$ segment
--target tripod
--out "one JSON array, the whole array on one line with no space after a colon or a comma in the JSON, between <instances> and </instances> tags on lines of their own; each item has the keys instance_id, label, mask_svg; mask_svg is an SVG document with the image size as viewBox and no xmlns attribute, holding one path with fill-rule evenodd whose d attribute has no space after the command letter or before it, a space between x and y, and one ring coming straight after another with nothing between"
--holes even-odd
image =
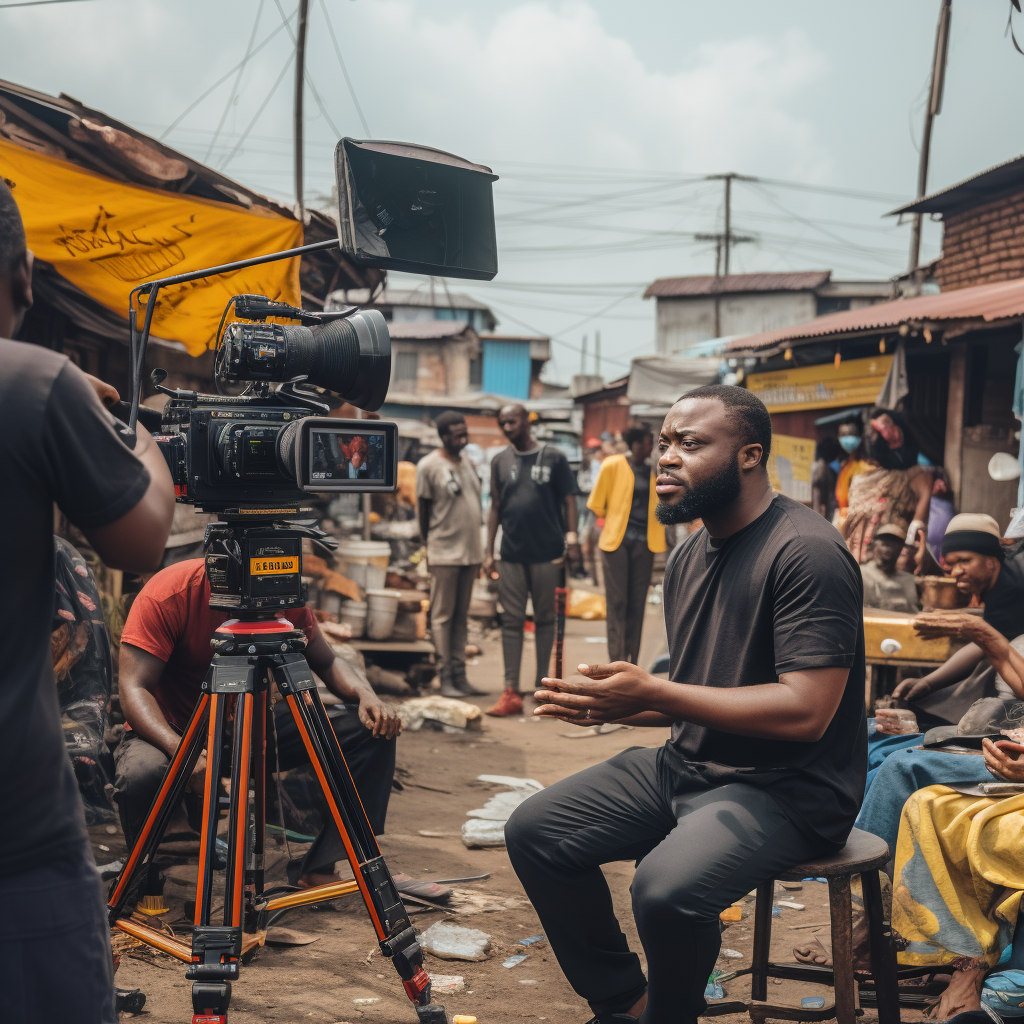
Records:
<instances>
[{"instance_id":1,"label":"tripod","mask_svg":"<svg viewBox=\"0 0 1024 1024\"><path fill-rule=\"evenodd\" d=\"M429 981L415 933L377 843L304 655L306 635L266 605L299 604L299 599L278 596L287 592L301 594L299 540L305 530L245 530L213 523L207 535L207 569L215 603L249 606L251 618L227 620L213 635L214 654L198 701L126 863L111 889L108 908L110 925L189 965L185 977L192 981L193 1024L226 1024L232 981L238 979L240 962L263 944L269 913L321 902L359 891L363 899L384 956L391 959L422 1024L448 1024L444 1007L431 1004ZM352 867L354 879L296 891L289 887L264 889L266 729L270 688L275 684L291 712ZM207 761L192 946L151 927L131 906L136 881L147 870L204 749ZM213 911L215 847L221 811L219 796L224 740L232 729L227 852L222 920L215 924ZM225 577L215 577L209 550L218 533L233 542L242 584L238 594L218 600L216 590ZM260 545L279 549L272 559L256 549ZM275 545L259 539L270 533ZM285 552L294 539L294 556ZM257 595L274 592L274 601ZM264 586L263 577L279 577Z\"/></svg>"}]
</instances>

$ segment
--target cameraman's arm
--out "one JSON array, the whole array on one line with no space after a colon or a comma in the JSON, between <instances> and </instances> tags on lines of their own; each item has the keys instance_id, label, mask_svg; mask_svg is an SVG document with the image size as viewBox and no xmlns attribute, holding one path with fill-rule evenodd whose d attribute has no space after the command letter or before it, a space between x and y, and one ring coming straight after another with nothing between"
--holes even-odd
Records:
<instances>
[{"instance_id":1,"label":"cameraman's arm","mask_svg":"<svg viewBox=\"0 0 1024 1024\"><path fill-rule=\"evenodd\" d=\"M172 757L181 739L167 721L155 698L153 691L161 678L166 666L165 662L152 654L126 642L121 642L119 657L119 691L121 708L128 724L137 735Z\"/></svg>"},{"instance_id":2,"label":"cameraman's arm","mask_svg":"<svg viewBox=\"0 0 1024 1024\"><path fill-rule=\"evenodd\" d=\"M170 530L174 504L173 486L164 459L147 431L139 429L136 453L127 448L111 414L103 407L88 377L69 361L55 379L44 414L42 446L46 456L40 470L47 474L50 492L63 513L84 532L108 566L139 572L157 568Z\"/></svg>"},{"instance_id":3,"label":"cameraman's arm","mask_svg":"<svg viewBox=\"0 0 1024 1024\"><path fill-rule=\"evenodd\" d=\"M167 464L156 443L145 429L137 424L136 430L138 439L134 455L149 474L149 486L139 501L131 510L109 525L82 530L106 566L141 573L159 569L174 512L174 490Z\"/></svg>"}]
</instances>

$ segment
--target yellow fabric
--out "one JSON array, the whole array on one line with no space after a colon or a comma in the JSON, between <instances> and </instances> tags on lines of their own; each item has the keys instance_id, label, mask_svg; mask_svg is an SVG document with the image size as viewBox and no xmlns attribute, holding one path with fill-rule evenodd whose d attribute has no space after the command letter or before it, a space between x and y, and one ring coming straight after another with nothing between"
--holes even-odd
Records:
<instances>
[{"instance_id":1,"label":"yellow fabric","mask_svg":"<svg viewBox=\"0 0 1024 1024\"><path fill-rule=\"evenodd\" d=\"M29 249L88 295L122 317L127 317L129 292L147 281L302 245L303 227L296 221L263 210L248 211L230 205L115 181L63 161L35 153L0 138L0 176L9 180L25 226ZM211 347L225 303L235 293L254 293L300 305L299 258L294 258L161 290L152 328L154 336L181 342L193 356Z\"/></svg>"},{"instance_id":2,"label":"yellow fabric","mask_svg":"<svg viewBox=\"0 0 1024 1024\"><path fill-rule=\"evenodd\" d=\"M903 807L897 843L892 915L892 928L910 944L898 954L899 964L926 965L948 963L957 956L983 957L993 967L1012 938L1024 884L1024 794L999 799L964 796L947 787L937 785L915 792Z\"/></svg>"},{"instance_id":3,"label":"yellow fabric","mask_svg":"<svg viewBox=\"0 0 1024 1024\"><path fill-rule=\"evenodd\" d=\"M839 509L844 512L849 507L849 489L851 481L855 476L872 468L872 464L864 460L848 459L839 470L835 492Z\"/></svg>"},{"instance_id":4,"label":"yellow fabric","mask_svg":"<svg viewBox=\"0 0 1024 1024\"><path fill-rule=\"evenodd\" d=\"M586 506L606 521L598 546L605 551L615 551L621 544L626 532L632 501L634 481L634 473L625 455L613 455L604 459L595 485ZM647 533L648 548L655 553L666 551L665 529L655 518L655 510L658 500L655 488L655 475L652 470L651 475Z\"/></svg>"}]
</instances>

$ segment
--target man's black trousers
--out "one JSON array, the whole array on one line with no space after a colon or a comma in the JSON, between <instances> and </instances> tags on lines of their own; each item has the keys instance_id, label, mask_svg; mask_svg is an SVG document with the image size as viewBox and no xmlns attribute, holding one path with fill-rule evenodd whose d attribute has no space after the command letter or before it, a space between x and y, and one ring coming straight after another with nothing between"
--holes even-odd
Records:
<instances>
[{"instance_id":1,"label":"man's black trousers","mask_svg":"<svg viewBox=\"0 0 1024 1024\"><path fill-rule=\"evenodd\" d=\"M375 835L383 833L395 766L395 741L374 737L361 723L355 705L331 705L327 712ZM115 752L115 773L114 794L126 840L130 846L141 829L166 769L169 760L162 751L130 731L124 736ZM275 705L279 765L274 761L274 727L268 723L267 738L267 771L288 770L310 762L290 712L282 700ZM335 862L345 858L345 851L334 822L329 820L307 852L301 868L302 873L332 873ZM188 792L185 798L193 826L198 825L201 800Z\"/></svg>"},{"instance_id":2,"label":"man's black trousers","mask_svg":"<svg viewBox=\"0 0 1024 1024\"><path fill-rule=\"evenodd\" d=\"M686 762L664 748L632 748L609 760L559 782L522 803L507 822L505 836L510 859L539 916L546 935L567 979L598 1015L627 1011L647 989L648 1003L641 1020L646 1024L692 1023L705 1008L704 990L721 948L719 913L765 880L824 851L788 820L778 802L762 789L749 784L714 781L707 767ZM615 917L601 863L639 860L631 888L633 912L647 961L647 980Z\"/></svg>"}]
</instances>

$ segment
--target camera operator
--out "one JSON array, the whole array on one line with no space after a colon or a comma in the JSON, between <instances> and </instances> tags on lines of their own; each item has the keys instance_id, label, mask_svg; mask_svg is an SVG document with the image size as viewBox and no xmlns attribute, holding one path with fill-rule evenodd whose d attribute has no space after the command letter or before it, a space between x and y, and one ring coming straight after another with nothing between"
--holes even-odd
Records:
<instances>
[{"instance_id":1,"label":"camera operator","mask_svg":"<svg viewBox=\"0 0 1024 1024\"><path fill-rule=\"evenodd\" d=\"M139 429L135 451L128 450L98 396L105 386L84 374L62 354L11 340L31 303L31 258L18 208L8 187L0 180L0 449L0 471L4 492L0 508L0 534L5 540L4 568L10 584L0 592L0 817L4 824L0 843L0 1000L4 1022L81 1022L111 1024L116 1021L111 953L104 897L92 857L74 772L66 752L50 654L55 570L52 528L54 503L81 530L107 565L135 572L152 571L160 562L173 514L173 486L163 457L145 430Z\"/></svg>"},{"instance_id":2,"label":"camera operator","mask_svg":"<svg viewBox=\"0 0 1024 1024\"><path fill-rule=\"evenodd\" d=\"M201 695L201 686L212 660L211 636L232 614L230 610L210 608L210 588L203 559L191 559L165 568L149 581L133 603L122 632L119 679L121 705L129 728L115 752L115 798L128 844L135 841L183 731ZM284 616L307 635L306 659L317 676L347 704L331 706L327 711L375 835L383 832L395 766L395 738L402 727L394 708L378 699L370 685L332 652L308 608L287 610ZM302 861L289 864L289 882L304 887L335 882L334 863L346 856L334 821L328 821ZM268 754L277 733L277 771L308 763L305 749L286 704L278 700L268 732ZM405 876L394 876L399 889L426 898L444 897L446 890L430 882L417 883ZM207 764L205 755L200 757L188 787L192 794L202 795ZM269 771L275 768L272 755L267 762Z\"/></svg>"},{"instance_id":3,"label":"camera operator","mask_svg":"<svg viewBox=\"0 0 1024 1024\"><path fill-rule=\"evenodd\" d=\"M676 547L665 570L664 603L671 658L671 679L661 680L626 662L580 667L585 680L548 680L536 713L584 726L604 722L673 727L670 740L661 748L634 748L534 795L514 812L504 830L509 856L538 914L559 963L576 991L590 1002L598 1022L696 1022L721 943L719 912L784 869L843 846L856 816L865 782L864 650L861 573L838 532L813 510L772 491L765 466L771 443L771 420L762 402L742 388L713 385L690 391L669 411L659 439L658 518L665 524L703 519L705 526ZM626 859L639 861L631 889L634 916L647 959L648 979L618 926L600 864Z\"/></svg>"}]
</instances>

